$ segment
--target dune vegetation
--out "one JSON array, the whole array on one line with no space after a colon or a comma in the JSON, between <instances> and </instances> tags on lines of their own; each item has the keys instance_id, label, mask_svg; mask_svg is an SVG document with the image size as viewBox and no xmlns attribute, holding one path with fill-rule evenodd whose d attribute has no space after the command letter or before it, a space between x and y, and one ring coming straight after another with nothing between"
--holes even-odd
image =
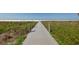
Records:
<instances>
[{"instance_id":1,"label":"dune vegetation","mask_svg":"<svg viewBox=\"0 0 79 59\"><path fill-rule=\"evenodd\" d=\"M56 40L59 44L64 45L75 45L79 44L79 21L43 21L42 23L44 24L48 31L49 29L49 23L50 25L50 33Z\"/></svg>"},{"instance_id":2,"label":"dune vegetation","mask_svg":"<svg viewBox=\"0 0 79 59\"><path fill-rule=\"evenodd\" d=\"M0 44L22 44L22 43L27 36L27 35L35 25L37 23L35 22L0 22Z\"/></svg>"}]
</instances>

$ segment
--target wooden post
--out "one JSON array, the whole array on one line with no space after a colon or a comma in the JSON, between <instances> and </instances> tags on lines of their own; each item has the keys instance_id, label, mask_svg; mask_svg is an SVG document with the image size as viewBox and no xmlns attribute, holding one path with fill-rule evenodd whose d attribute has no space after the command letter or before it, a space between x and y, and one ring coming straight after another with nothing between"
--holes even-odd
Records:
<instances>
[{"instance_id":1,"label":"wooden post","mask_svg":"<svg viewBox=\"0 0 79 59\"><path fill-rule=\"evenodd\" d=\"M48 22L48 30L50 33L50 22Z\"/></svg>"},{"instance_id":2,"label":"wooden post","mask_svg":"<svg viewBox=\"0 0 79 59\"><path fill-rule=\"evenodd\" d=\"M31 31L30 26L30 22L29 25L29 33Z\"/></svg>"}]
</instances>

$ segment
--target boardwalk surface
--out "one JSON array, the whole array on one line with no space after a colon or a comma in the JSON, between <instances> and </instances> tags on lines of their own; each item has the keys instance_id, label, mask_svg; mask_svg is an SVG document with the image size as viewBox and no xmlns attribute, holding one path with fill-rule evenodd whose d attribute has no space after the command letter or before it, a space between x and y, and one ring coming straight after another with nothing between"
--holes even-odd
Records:
<instances>
[{"instance_id":1,"label":"boardwalk surface","mask_svg":"<svg viewBox=\"0 0 79 59\"><path fill-rule=\"evenodd\" d=\"M58 44L55 40L50 34L41 22L38 22L34 28L32 30L27 36L27 37L23 43L25 45L57 45Z\"/></svg>"}]
</instances>

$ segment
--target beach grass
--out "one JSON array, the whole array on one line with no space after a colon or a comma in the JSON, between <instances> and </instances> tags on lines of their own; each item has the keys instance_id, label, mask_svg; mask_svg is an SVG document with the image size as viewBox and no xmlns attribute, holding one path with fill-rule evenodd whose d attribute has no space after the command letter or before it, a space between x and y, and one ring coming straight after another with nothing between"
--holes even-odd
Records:
<instances>
[{"instance_id":1,"label":"beach grass","mask_svg":"<svg viewBox=\"0 0 79 59\"><path fill-rule=\"evenodd\" d=\"M31 22L27 21L29 22L0 22L0 44L9 44L7 43L12 44L22 44L22 43L26 37L26 36L31 30L35 25L37 22L35 22L29 21Z\"/></svg>"},{"instance_id":2,"label":"beach grass","mask_svg":"<svg viewBox=\"0 0 79 59\"><path fill-rule=\"evenodd\" d=\"M78 45L79 43L79 21L46 21L42 22L45 26L47 29L48 31L49 29L48 23L49 25L50 23L50 33L52 36L53 37L54 37L59 44L64 45Z\"/></svg>"}]
</instances>

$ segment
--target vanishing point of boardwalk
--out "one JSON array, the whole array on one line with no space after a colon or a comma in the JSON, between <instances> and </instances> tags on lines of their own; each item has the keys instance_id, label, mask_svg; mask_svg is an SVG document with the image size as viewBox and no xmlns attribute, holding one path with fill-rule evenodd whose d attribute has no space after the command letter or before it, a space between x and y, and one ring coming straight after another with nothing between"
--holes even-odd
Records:
<instances>
[{"instance_id":1,"label":"vanishing point of boardwalk","mask_svg":"<svg viewBox=\"0 0 79 59\"><path fill-rule=\"evenodd\" d=\"M27 36L27 37L23 43L25 45L57 45L58 44L55 40L50 34L41 22L38 22L34 28L32 30Z\"/></svg>"}]
</instances>

